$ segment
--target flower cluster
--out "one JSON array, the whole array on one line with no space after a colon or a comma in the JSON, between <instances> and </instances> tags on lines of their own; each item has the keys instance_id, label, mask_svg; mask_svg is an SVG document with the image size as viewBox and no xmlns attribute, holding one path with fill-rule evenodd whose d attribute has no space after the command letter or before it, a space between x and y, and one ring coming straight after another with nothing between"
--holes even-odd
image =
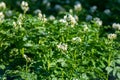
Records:
<instances>
[{"instance_id":1,"label":"flower cluster","mask_svg":"<svg viewBox=\"0 0 120 80\"><path fill-rule=\"evenodd\" d=\"M87 15L86 17L86 21L88 21L92 20L92 16L91 15Z\"/></svg>"},{"instance_id":2,"label":"flower cluster","mask_svg":"<svg viewBox=\"0 0 120 80\"><path fill-rule=\"evenodd\" d=\"M74 27L77 23L78 17L77 16L73 16L70 14L67 15L66 16L65 14L64 19L60 19L60 22L65 23L68 27L68 25L72 27Z\"/></svg>"},{"instance_id":3,"label":"flower cluster","mask_svg":"<svg viewBox=\"0 0 120 80\"><path fill-rule=\"evenodd\" d=\"M102 26L102 20L99 19L101 18L97 18L97 17L93 19L98 26Z\"/></svg>"},{"instance_id":4,"label":"flower cluster","mask_svg":"<svg viewBox=\"0 0 120 80\"><path fill-rule=\"evenodd\" d=\"M111 13L110 9L105 9L104 12L105 14L110 15Z\"/></svg>"},{"instance_id":5,"label":"flower cluster","mask_svg":"<svg viewBox=\"0 0 120 80\"><path fill-rule=\"evenodd\" d=\"M22 0L21 7L21 8L24 12L25 14L29 9L29 7L27 2L23 1Z\"/></svg>"},{"instance_id":6,"label":"flower cluster","mask_svg":"<svg viewBox=\"0 0 120 80\"><path fill-rule=\"evenodd\" d=\"M112 28L119 30L120 30L120 24L118 23L113 23L112 26Z\"/></svg>"},{"instance_id":7,"label":"flower cluster","mask_svg":"<svg viewBox=\"0 0 120 80\"><path fill-rule=\"evenodd\" d=\"M39 15L37 14L42 12L41 11L40 9L36 9L34 12L34 14Z\"/></svg>"},{"instance_id":8,"label":"flower cluster","mask_svg":"<svg viewBox=\"0 0 120 80\"><path fill-rule=\"evenodd\" d=\"M93 14L97 9L97 6L92 6L90 9L90 10Z\"/></svg>"},{"instance_id":9,"label":"flower cluster","mask_svg":"<svg viewBox=\"0 0 120 80\"><path fill-rule=\"evenodd\" d=\"M49 19L51 21L55 20L55 18L52 14L51 16L50 14Z\"/></svg>"},{"instance_id":10,"label":"flower cluster","mask_svg":"<svg viewBox=\"0 0 120 80\"><path fill-rule=\"evenodd\" d=\"M9 11L5 11L7 12L5 13L7 17L11 17L13 15L13 11L11 10L7 10Z\"/></svg>"},{"instance_id":11,"label":"flower cluster","mask_svg":"<svg viewBox=\"0 0 120 80\"><path fill-rule=\"evenodd\" d=\"M40 11L38 14L38 19L43 21L44 22L48 21L47 20L46 15L41 13Z\"/></svg>"},{"instance_id":12,"label":"flower cluster","mask_svg":"<svg viewBox=\"0 0 120 80\"><path fill-rule=\"evenodd\" d=\"M57 49L58 48L64 51L67 51L67 47L69 46L65 45L67 44L61 43L57 45Z\"/></svg>"},{"instance_id":13,"label":"flower cluster","mask_svg":"<svg viewBox=\"0 0 120 80\"><path fill-rule=\"evenodd\" d=\"M108 35L108 39L113 40L111 39L116 39L117 37L117 35L113 33L109 34Z\"/></svg>"},{"instance_id":14,"label":"flower cluster","mask_svg":"<svg viewBox=\"0 0 120 80\"><path fill-rule=\"evenodd\" d=\"M88 27L85 23L83 26L84 27L83 31L85 32L88 31Z\"/></svg>"},{"instance_id":15,"label":"flower cluster","mask_svg":"<svg viewBox=\"0 0 120 80\"><path fill-rule=\"evenodd\" d=\"M74 10L77 12L81 11L82 7L80 3L78 3L74 5Z\"/></svg>"},{"instance_id":16,"label":"flower cluster","mask_svg":"<svg viewBox=\"0 0 120 80\"><path fill-rule=\"evenodd\" d=\"M15 29L21 28L22 26L23 15L21 14L19 14L18 20L15 22L13 22L13 25Z\"/></svg>"}]
</instances>

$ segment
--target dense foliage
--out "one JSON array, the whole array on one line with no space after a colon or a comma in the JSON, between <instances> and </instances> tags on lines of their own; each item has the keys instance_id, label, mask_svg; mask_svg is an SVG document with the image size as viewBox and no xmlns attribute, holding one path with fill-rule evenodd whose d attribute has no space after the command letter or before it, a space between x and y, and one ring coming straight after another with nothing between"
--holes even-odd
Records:
<instances>
[{"instance_id":1,"label":"dense foliage","mask_svg":"<svg viewBox=\"0 0 120 80\"><path fill-rule=\"evenodd\" d=\"M120 48L119 42L120 38L120 23L119 25L120 20L118 15L117 10L119 11L118 6L112 7L117 1L111 0L102 0L107 2L100 6L104 2L93 0L81 0L81 4L87 4L82 6L79 2L76 3L77 7L72 8L74 0L70 0L70 3L65 3L64 1L56 0L57 1L51 0L47 2L53 2L53 6L58 3L62 5L66 9L69 11L60 10L60 12L56 15L54 15L58 17L50 16L53 12L51 13L44 13L48 14L47 16L40 11L34 12L33 11L36 6L39 7L37 3L35 7L31 1L40 2L44 2L41 0L28 0L28 3L23 1L17 0L13 0L13 3L9 0L5 0L5 1L0 3L0 60L0 80L120 80L120 52L119 48ZM21 1L20 8L15 7L11 4L16 3L16 1ZM113 13L108 10L103 13L105 7L113 9ZM116 23L110 22L106 20L110 20L108 19L115 21L116 19ZM94 5L98 6L98 10L96 12L96 8ZM9 6L7 8L4 3L4 2ZM87 9L91 6L93 6L90 10ZM40 6L45 6L45 1L44 4ZM108 25L102 25L106 23ZM36 14L31 14L32 12ZM66 4L70 4L70 6ZM110 16L113 15L115 16Z\"/></svg>"}]
</instances>

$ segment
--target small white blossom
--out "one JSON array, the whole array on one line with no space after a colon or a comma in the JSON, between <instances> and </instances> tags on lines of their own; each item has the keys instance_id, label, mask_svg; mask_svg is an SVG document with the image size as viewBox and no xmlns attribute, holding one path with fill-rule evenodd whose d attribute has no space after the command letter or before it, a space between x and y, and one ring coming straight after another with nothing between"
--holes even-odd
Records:
<instances>
[{"instance_id":1,"label":"small white blossom","mask_svg":"<svg viewBox=\"0 0 120 80\"><path fill-rule=\"evenodd\" d=\"M39 12L38 15L39 19L42 19L43 16L41 12Z\"/></svg>"},{"instance_id":2,"label":"small white blossom","mask_svg":"<svg viewBox=\"0 0 120 80\"><path fill-rule=\"evenodd\" d=\"M22 25L22 22L20 21L18 21L18 25Z\"/></svg>"},{"instance_id":3,"label":"small white blossom","mask_svg":"<svg viewBox=\"0 0 120 80\"><path fill-rule=\"evenodd\" d=\"M92 6L90 9L90 10L93 14L97 9L97 6Z\"/></svg>"},{"instance_id":4,"label":"small white blossom","mask_svg":"<svg viewBox=\"0 0 120 80\"><path fill-rule=\"evenodd\" d=\"M38 14L37 15L42 12L41 11L40 9L36 9L34 12L34 14Z\"/></svg>"},{"instance_id":5,"label":"small white blossom","mask_svg":"<svg viewBox=\"0 0 120 80\"><path fill-rule=\"evenodd\" d=\"M42 12L38 13L38 19L42 20L44 22L48 21L47 20L46 15L41 13Z\"/></svg>"},{"instance_id":6,"label":"small white blossom","mask_svg":"<svg viewBox=\"0 0 120 80\"><path fill-rule=\"evenodd\" d=\"M74 10L78 12L79 11L81 11L82 7L80 3L78 3L74 5Z\"/></svg>"},{"instance_id":7,"label":"small white blossom","mask_svg":"<svg viewBox=\"0 0 120 80\"><path fill-rule=\"evenodd\" d=\"M76 15L74 15L75 20L78 21L79 19L80 18Z\"/></svg>"},{"instance_id":8,"label":"small white blossom","mask_svg":"<svg viewBox=\"0 0 120 80\"><path fill-rule=\"evenodd\" d=\"M63 23L67 23L65 19L60 19L59 22Z\"/></svg>"},{"instance_id":9,"label":"small white blossom","mask_svg":"<svg viewBox=\"0 0 120 80\"><path fill-rule=\"evenodd\" d=\"M120 30L120 24L118 23L113 23L112 26L112 28Z\"/></svg>"},{"instance_id":10,"label":"small white blossom","mask_svg":"<svg viewBox=\"0 0 120 80\"><path fill-rule=\"evenodd\" d=\"M7 15L5 16L11 17L13 14L14 13L10 10L8 10L5 14Z\"/></svg>"},{"instance_id":11,"label":"small white blossom","mask_svg":"<svg viewBox=\"0 0 120 80\"><path fill-rule=\"evenodd\" d=\"M72 8L71 10L70 8L69 13L71 13L72 15L73 12Z\"/></svg>"},{"instance_id":12,"label":"small white blossom","mask_svg":"<svg viewBox=\"0 0 120 80\"><path fill-rule=\"evenodd\" d=\"M58 48L62 50L67 51L67 45L63 43L61 43L57 45L57 49Z\"/></svg>"},{"instance_id":13,"label":"small white blossom","mask_svg":"<svg viewBox=\"0 0 120 80\"><path fill-rule=\"evenodd\" d=\"M92 16L91 15L87 15L86 17L86 21L88 21L92 20Z\"/></svg>"},{"instance_id":14,"label":"small white blossom","mask_svg":"<svg viewBox=\"0 0 120 80\"><path fill-rule=\"evenodd\" d=\"M27 59L25 60L27 61L31 61L31 59L25 54L23 54L23 58Z\"/></svg>"},{"instance_id":15,"label":"small white blossom","mask_svg":"<svg viewBox=\"0 0 120 80\"><path fill-rule=\"evenodd\" d=\"M5 16L4 16L3 12L0 12L0 23L3 22Z\"/></svg>"},{"instance_id":16,"label":"small white blossom","mask_svg":"<svg viewBox=\"0 0 120 80\"><path fill-rule=\"evenodd\" d=\"M52 21L56 19L55 18L53 15L50 15L49 17L49 21L50 20Z\"/></svg>"},{"instance_id":17,"label":"small white blossom","mask_svg":"<svg viewBox=\"0 0 120 80\"><path fill-rule=\"evenodd\" d=\"M16 22L13 22L13 27L15 27L16 29L17 25Z\"/></svg>"},{"instance_id":18,"label":"small white blossom","mask_svg":"<svg viewBox=\"0 0 120 80\"><path fill-rule=\"evenodd\" d=\"M24 12L24 13L28 11L29 9L28 3L24 1L22 1L21 6L21 7Z\"/></svg>"},{"instance_id":19,"label":"small white blossom","mask_svg":"<svg viewBox=\"0 0 120 80\"><path fill-rule=\"evenodd\" d=\"M70 23L73 28L76 23L77 23L75 19L72 15L69 14L67 18L67 19Z\"/></svg>"},{"instance_id":20,"label":"small white blossom","mask_svg":"<svg viewBox=\"0 0 120 80\"><path fill-rule=\"evenodd\" d=\"M108 35L108 39L113 40L111 39L116 39L117 37L117 35L113 33L109 34Z\"/></svg>"},{"instance_id":21,"label":"small white blossom","mask_svg":"<svg viewBox=\"0 0 120 80\"><path fill-rule=\"evenodd\" d=\"M47 15L43 14L43 21L46 22L47 20L46 16Z\"/></svg>"},{"instance_id":22,"label":"small white blossom","mask_svg":"<svg viewBox=\"0 0 120 80\"><path fill-rule=\"evenodd\" d=\"M19 14L18 20L22 20L23 19L23 15L21 14Z\"/></svg>"},{"instance_id":23,"label":"small white blossom","mask_svg":"<svg viewBox=\"0 0 120 80\"><path fill-rule=\"evenodd\" d=\"M73 80L78 80L80 79L73 78Z\"/></svg>"},{"instance_id":24,"label":"small white blossom","mask_svg":"<svg viewBox=\"0 0 120 80\"><path fill-rule=\"evenodd\" d=\"M105 9L104 12L105 14L110 15L111 12L110 9Z\"/></svg>"},{"instance_id":25,"label":"small white blossom","mask_svg":"<svg viewBox=\"0 0 120 80\"><path fill-rule=\"evenodd\" d=\"M5 9L6 8L6 4L4 2L0 2L0 9Z\"/></svg>"},{"instance_id":26,"label":"small white blossom","mask_svg":"<svg viewBox=\"0 0 120 80\"><path fill-rule=\"evenodd\" d=\"M87 30L88 32L88 26L85 24L83 25L85 33Z\"/></svg>"},{"instance_id":27,"label":"small white blossom","mask_svg":"<svg viewBox=\"0 0 120 80\"><path fill-rule=\"evenodd\" d=\"M49 9L51 5L51 3L49 1L46 5L46 8Z\"/></svg>"},{"instance_id":28,"label":"small white blossom","mask_svg":"<svg viewBox=\"0 0 120 80\"><path fill-rule=\"evenodd\" d=\"M65 24L70 26L73 27L77 24L77 16L76 18L70 14L66 15L65 14L64 18L59 20L60 22L65 23Z\"/></svg>"},{"instance_id":29,"label":"small white blossom","mask_svg":"<svg viewBox=\"0 0 120 80\"><path fill-rule=\"evenodd\" d=\"M42 4L43 2L43 5L46 5L46 8L50 8L51 3L47 0L43 0Z\"/></svg>"},{"instance_id":30,"label":"small white blossom","mask_svg":"<svg viewBox=\"0 0 120 80\"><path fill-rule=\"evenodd\" d=\"M81 42L82 41L80 37L74 37L73 39L72 37L72 41L79 42Z\"/></svg>"},{"instance_id":31,"label":"small white blossom","mask_svg":"<svg viewBox=\"0 0 120 80\"><path fill-rule=\"evenodd\" d=\"M97 18L97 17L93 19L98 26L101 26L102 24L102 20L99 19L101 18Z\"/></svg>"}]
</instances>

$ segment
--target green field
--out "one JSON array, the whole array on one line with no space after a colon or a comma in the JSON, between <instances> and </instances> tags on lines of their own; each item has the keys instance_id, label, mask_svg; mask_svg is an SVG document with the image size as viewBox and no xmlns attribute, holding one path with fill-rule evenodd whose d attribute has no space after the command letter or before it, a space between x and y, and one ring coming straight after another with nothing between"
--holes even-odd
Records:
<instances>
[{"instance_id":1,"label":"green field","mask_svg":"<svg viewBox=\"0 0 120 80\"><path fill-rule=\"evenodd\" d=\"M2 0L0 3L0 80L120 80L120 23L120 19L118 15L119 11L120 0L119 2L112 0L102 0L108 2L105 7L105 3L99 0L97 1L101 3L98 3L94 0L92 1L88 0L82 1L84 0L79 0L76 2L73 0L68 0L62 1L56 0L29 0L23 1L19 0L15 1L13 0L13 3L15 3L14 7L11 1L7 0ZM103 3L103 7L98 7L102 4ZM37 5L37 1L42 3L38 4ZM69 1L66 4L65 1ZM58 6L54 8L53 6ZM106 6L107 8L103 10ZM36 6L32 5L36 4ZM19 1L19 3L16 2Z\"/></svg>"}]
</instances>

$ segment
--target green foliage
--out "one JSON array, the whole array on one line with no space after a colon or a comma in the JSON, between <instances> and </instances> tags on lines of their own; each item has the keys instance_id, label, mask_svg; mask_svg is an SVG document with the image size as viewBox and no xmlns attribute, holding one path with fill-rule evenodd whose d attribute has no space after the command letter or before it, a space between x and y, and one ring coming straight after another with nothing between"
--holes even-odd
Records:
<instances>
[{"instance_id":1,"label":"green foliage","mask_svg":"<svg viewBox=\"0 0 120 80\"><path fill-rule=\"evenodd\" d=\"M46 79L53 80L63 79L64 80L68 79L68 80L72 79L85 80L102 79L109 80L107 79L111 77L118 78L119 80L120 70L120 66L119 68L120 62L120 58L119 49L117 49L119 45L117 41L107 39L107 37L103 35L100 36L103 26L99 26L94 23L93 24L82 22L77 25L73 27L67 26L63 24L56 20L55 22L49 22L49 21L45 23L40 20L37 18L29 16L25 15L27 16L22 15L23 19L22 18L22 23L21 27L20 25L15 26L12 24L15 20L14 19L8 20L6 19L0 26L0 56L0 62L2 63L0 66L0 70L1 70L0 74L2 79L6 78L7 79L39 80L42 79L42 80ZM57 47L58 43L63 43L67 44L67 50L63 50ZM71 39L76 37L78 37L82 40L77 40L75 41ZM88 29L84 32L85 25L87 25Z\"/></svg>"},{"instance_id":2,"label":"green foliage","mask_svg":"<svg viewBox=\"0 0 120 80\"><path fill-rule=\"evenodd\" d=\"M23 12L22 14L14 10L12 16L6 14L10 7L12 9L11 1L6 0L8 7L4 9L1 8L0 17L0 73L0 80L120 80L120 52L119 48L120 48L119 42L120 38L120 24L114 24L114 26L106 26L102 25L102 22L106 24L111 22L107 21L106 15L101 12L107 4L109 4L108 8L109 7L113 6L111 2L116 3L116 1L112 0L105 0L103 1L109 2L105 4L94 13L88 12L87 8L95 4L99 7L103 2L94 0L93 1L87 0L79 0L83 3L88 2L82 7L81 11L75 11L73 8L73 12L65 12L58 14L61 17L55 17L55 19L51 20L39 11L38 16L34 16L28 13L33 12L34 8L41 6L45 6L45 4L42 5L36 4L36 6L32 6L36 3L32 3L31 4L32 0L28 0L29 6L23 6ZM71 9L72 3L69 7L65 1L56 0L58 1L49 0L54 7L56 3L60 3L63 7L67 9ZM88 13L94 17L101 17L102 21L98 18L94 18L89 21L84 21L85 17ZM107 15L107 17L114 18L118 20L117 17L118 13L114 13L114 11L120 10L116 7L112 8L113 11L114 16ZM78 21L73 15L79 16ZM44 11L47 12L47 8L43 8ZM42 0L35 0L42 3ZM13 0L14 3L19 0ZM13 7L19 10L21 8ZM74 0L70 0L70 2L74 2ZM27 13L28 7L30 9ZM61 18L64 14L64 18Z\"/></svg>"}]
</instances>

